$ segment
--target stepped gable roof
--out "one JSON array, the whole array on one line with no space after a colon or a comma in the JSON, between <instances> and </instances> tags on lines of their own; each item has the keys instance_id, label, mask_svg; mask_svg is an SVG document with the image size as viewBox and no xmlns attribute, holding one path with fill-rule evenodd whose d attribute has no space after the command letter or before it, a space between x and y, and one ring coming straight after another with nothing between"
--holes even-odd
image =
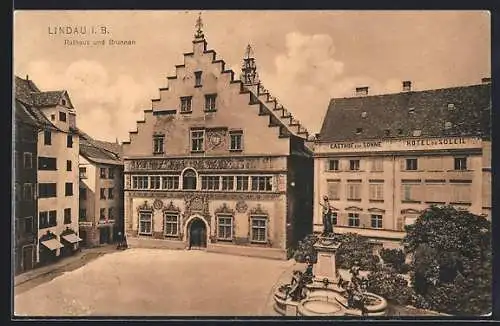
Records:
<instances>
[{"instance_id":1,"label":"stepped gable roof","mask_svg":"<svg viewBox=\"0 0 500 326\"><path fill-rule=\"evenodd\" d=\"M107 164L119 165L123 164L121 157L122 157L122 150L121 145L114 143L96 140L78 128L77 131L80 137L80 154L93 162Z\"/></svg>"},{"instance_id":2,"label":"stepped gable roof","mask_svg":"<svg viewBox=\"0 0 500 326\"><path fill-rule=\"evenodd\" d=\"M389 138L420 137L473 136L489 138L491 130L491 95L490 84L481 84L477 85L419 91L413 91L391 94L331 99L319 136L319 142L350 141Z\"/></svg>"}]
</instances>

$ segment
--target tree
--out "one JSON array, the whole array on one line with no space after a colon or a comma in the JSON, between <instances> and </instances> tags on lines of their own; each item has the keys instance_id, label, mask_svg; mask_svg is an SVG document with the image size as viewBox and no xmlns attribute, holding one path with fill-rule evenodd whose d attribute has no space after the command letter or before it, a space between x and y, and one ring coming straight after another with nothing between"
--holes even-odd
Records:
<instances>
[{"instance_id":1,"label":"tree","mask_svg":"<svg viewBox=\"0 0 500 326\"><path fill-rule=\"evenodd\" d=\"M432 206L423 213L417 220L414 225L407 226L407 234L403 241L407 253L413 253L412 270L412 284L416 293L424 296L431 309L453 314L473 314L491 312L491 223L483 217L464 211L457 210L451 206L441 207Z\"/></svg>"},{"instance_id":2,"label":"tree","mask_svg":"<svg viewBox=\"0 0 500 326\"><path fill-rule=\"evenodd\" d=\"M363 270L374 270L377 266L379 262L379 257L373 254L373 246L366 237L353 233L348 233L344 234L336 234L335 237L341 243L336 253L336 263L340 268L349 269L356 264Z\"/></svg>"}]
</instances>

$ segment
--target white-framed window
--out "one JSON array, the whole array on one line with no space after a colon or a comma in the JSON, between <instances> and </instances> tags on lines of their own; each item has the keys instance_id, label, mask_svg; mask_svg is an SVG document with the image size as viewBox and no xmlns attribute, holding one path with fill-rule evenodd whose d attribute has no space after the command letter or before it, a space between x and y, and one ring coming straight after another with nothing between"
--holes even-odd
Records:
<instances>
[{"instance_id":1,"label":"white-framed window","mask_svg":"<svg viewBox=\"0 0 500 326\"><path fill-rule=\"evenodd\" d=\"M378 214L372 214L371 217L371 227L374 228L383 228L383 219L382 215Z\"/></svg>"},{"instance_id":2,"label":"white-framed window","mask_svg":"<svg viewBox=\"0 0 500 326\"><path fill-rule=\"evenodd\" d=\"M236 190L241 191L247 191L249 188L249 181L248 183L249 177L247 176L236 176Z\"/></svg>"},{"instance_id":3,"label":"white-framed window","mask_svg":"<svg viewBox=\"0 0 500 326\"><path fill-rule=\"evenodd\" d=\"M382 183L371 183L369 186L369 199L372 200L384 200L384 184Z\"/></svg>"},{"instance_id":4,"label":"white-framed window","mask_svg":"<svg viewBox=\"0 0 500 326\"><path fill-rule=\"evenodd\" d=\"M216 102L217 94L209 94L205 95L205 111L208 112L212 112L216 111Z\"/></svg>"},{"instance_id":5,"label":"white-framed window","mask_svg":"<svg viewBox=\"0 0 500 326\"><path fill-rule=\"evenodd\" d=\"M160 154L164 153L164 136L162 135L157 135L153 136L153 153L156 154Z\"/></svg>"},{"instance_id":6,"label":"white-framed window","mask_svg":"<svg viewBox=\"0 0 500 326\"><path fill-rule=\"evenodd\" d=\"M192 130L191 133L191 151L194 152L200 152L204 151L204 134L205 134L204 130Z\"/></svg>"},{"instance_id":7,"label":"white-framed window","mask_svg":"<svg viewBox=\"0 0 500 326\"><path fill-rule=\"evenodd\" d=\"M467 170L467 158L465 157L455 157L454 160L454 170Z\"/></svg>"},{"instance_id":8,"label":"white-framed window","mask_svg":"<svg viewBox=\"0 0 500 326\"><path fill-rule=\"evenodd\" d=\"M179 232L179 216L177 213L173 213L165 212L164 215L164 235L167 236L173 237L178 236Z\"/></svg>"},{"instance_id":9,"label":"white-framed window","mask_svg":"<svg viewBox=\"0 0 500 326\"><path fill-rule=\"evenodd\" d=\"M201 176L201 189L204 190L219 190L220 188L220 176Z\"/></svg>"},{"instance_id":10,"label":"white-framed window","mask_svg":"<svg viewBox=\"0 0 500 326\"><path fill-rule=\"evenodd\" d=\"M251 242L263 243L267 242L267 217L265 216L252 216L250 220L251 220Z\"/></svg>"},{"instance_id":11,"label":"white-framed window","mask_svg":"<svg viewBox=\"0 0 500 326\"><path fill-rule=\"evenodd\" d=\"M79 167L79 177L82 179L86 179L87 177L87 172L86 167Z\"/></svg>"},{"instance_id":12,"label":"white-framed window","mask_svg":"<svg viewBox=\"0 0 500 326\"><path fill-rule=\"evenodd\" d=\"M359 182L351 182L347 184L347 199L350 200L361 200L361 183Z\"/></svg>"},{"instance_id":13,"label":"white-framed window","mask_svg":"<svg viewBox=\"0 0 500 326\"><path fill-rule=\"evenodd\" d=\"M25 169L29 169L33 168L33 162L32 153L30 152L24 152L23 155L23 164Z\"/></svg>"},{"instance_id":14,"label":"white-framed window","mask_svg":"<svg viewBox=\"0 0 500 326\"><path fill-rule=\"evenodd\" d=\"M272 191L272 177L270 176L252 176L251 179L252 183L251 188L252 186L252 191Z\"/></svg>"},{"instance_id":15,"label":"white-framed window","mask_svg":"<svg viewBox=\"0 0 500 326\"><path fill-rule=\"evenodd\" d=\"M161 177L159 176L150 176L150 188L153 189L160 189L161 187Z\"/></svg>"},{"instance_id":16,"label":"white-framed window","mask_svg":"<svg viewBox=\"0 0 500 326\"><path fill-rule=\"evenodd\" d=\"M233 151L241 151L242 149L242 142L243 132L241 131L230 131L230 150Z\"/></svg>"},{"instance_id":17,"label":"white-framed window","mask_svg":"<svg viewBox=\"0 0 500 326\"><path fill-rule=\"evenodd\" d=\"M222 190L233 190L234 188L234 176L222 176Z\"/></svg>"},{"instance_id":18,"label":"white-framed window","mask_svg":"<svg viewBox=\"0 0 500 326\"><path fill-rule=\"evenodd\" d=\"M406 160L406 166L405 166L407 171L414 171L418 170L418 160L415 158L409 158L407 159Z\"/></svg>"},{"instance_id":19,"label":"white-framed window","mask_svg":"<svg viewBox=\"0 0 500 326\"><path fill-rule=\"evenodd\" d=\"M348 226L353 227L359 227L360 223L360 218L358 213L348 213Z\"/></svg>"},{"instance_id":20,"label":"white-framed window","mask_svg":"<svg viewBox=\"0 0 500 326\"><path fill-rule=\"evenodd\" d=\"M357 171L360 170L360 160L358 159L353 159L349 161L349 170L353 171Z\"/></svg>"},{"instance_id":21,"label":"white-framed window","mask_svg":"<svg viewBox=\"0 0 500 326\"><path fill-rule=\"evenodd\" d=\"M149 187L149 180L148 176L132 176L132 188L135 189L148 189Z\"/></svg>"},{"instance_id":22,"label":"white-framed window","mask_svg":"<svg viewBox=\"0 0 500 326\"><path fill-rule=\"evenodd\" d=\"M332 159L328 160L328 170L331 171L339 171L339 167L340 167L338 159Z\"/></svg>"},{"instance_id":23,"label":"white-framed window","mask_svg":"<svg viewBox=\"0 0 500 326\"><path fill-rule=\"evenodd\" d=\"M182 178L183 178L183 189L188 190L196 190L197 188L197 176L195 171L191 169L187 169L189 170L184 171Z\"/></svg>"},{"instance_id":24,"label":"white-framed window","mask_svg":"<svg viewBox=\"0 0 500 326\"><path fill-rule=\"evenodd\" d=\"M182 97L180 98L181 104L181 113L191 112L192 110L191 105L192 101L192 97L190 96L185 96L187 97Z\"/></svg>"},{"instance_id":25,"label":"white-framed window","mask_svg":"<svg viewBox=\"0 0 500 326\"><path fill-rule=\"evenodd\" d=\"M371 162L371 171L376 172L383 172L383 162L384 162L382 158L373 158Z\"/></svg>"},{"instance_id":26,"label":"white-framed window","mask_svg":"<svg viewBox=\"0 0 500 326\"><path fill-rule=\"evenodd\" d=\"M233 219L231 215L217 215L217 238L220 240L232 240L232 231L233 227L232 222Z\"/></svg>"},{"instance_id":27,"label":"white-framed window","mask_svg":"<svg viewBox=\"0 0 500 326\"><path fill-rule=\"evenodd\" d=\"M327 190L328 198L331 200L339 200L340 198L340 181L334 180L327 180Z\"/></svg>"},{"instance_id":28,"label":"white-framed window","mask_svg":"<svg viewBox=\"0 0 500 326\"><path fill-rule=\"evenodd\" d=\"M179 176L162 176L162 189L169 189L167 190L179 189Z\"/></svg>"},{"instance_id":29,"label":"white-framed window","mask_svg":"<svg viewBox=\"0 0 500 326\"><path fill-rule=\"evenodd\" d=\"M139 215L139 229L138 233L141 235L152 235L152 212L140 212Z\"/></svg>"}]
</instances>

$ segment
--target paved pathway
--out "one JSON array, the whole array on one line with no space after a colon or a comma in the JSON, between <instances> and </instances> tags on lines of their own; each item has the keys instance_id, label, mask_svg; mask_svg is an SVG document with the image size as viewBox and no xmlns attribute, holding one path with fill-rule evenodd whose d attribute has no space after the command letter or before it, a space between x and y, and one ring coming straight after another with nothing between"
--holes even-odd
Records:
<instances>
[{"instance_id":1,"label":"paved pathway","mask_svg":"<svg viewBox=\"0 0 500 326\"><path fill-rule=\"evenodd\" d=\"M104 255L75 270L68 271L46 283L20 293L16 293L14 304L15 315L40 316L186 316L244 316L273 315L272 306L268 304L273 287L292 267L294 260L284 261L218 254L195 250L189 251L180 250L176 251L157 249L131 249Z\"/></svg>"}]
</instances>

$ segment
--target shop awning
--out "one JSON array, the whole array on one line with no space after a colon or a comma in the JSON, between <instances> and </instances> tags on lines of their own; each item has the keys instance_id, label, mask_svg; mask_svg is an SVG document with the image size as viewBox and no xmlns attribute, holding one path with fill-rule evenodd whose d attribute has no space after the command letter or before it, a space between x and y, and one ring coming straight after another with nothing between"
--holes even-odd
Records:
<instances>
[{"instance_id":1,"label":"shop awning","mask_svg":"<svg viewBox=\"0 0 500 326\"><path fill-rule=\"evenodd\" d=\"M42 241L41 244L48 248L48 249L53 250L55 250L64 247L57 239L49 239L51 240Z\"/></svg>"},{"instance_id":2,"label":"shop awning","mask_svg":"<svg viewBox=\"0 0 500 326\"><path fill-rule=\"evenodd\" d=\"M76 243L80 241L82 241L83 240L76 235L77 234L72 233L62 236L62 238L71 243Z\"/></svg>"}]
</instances>

